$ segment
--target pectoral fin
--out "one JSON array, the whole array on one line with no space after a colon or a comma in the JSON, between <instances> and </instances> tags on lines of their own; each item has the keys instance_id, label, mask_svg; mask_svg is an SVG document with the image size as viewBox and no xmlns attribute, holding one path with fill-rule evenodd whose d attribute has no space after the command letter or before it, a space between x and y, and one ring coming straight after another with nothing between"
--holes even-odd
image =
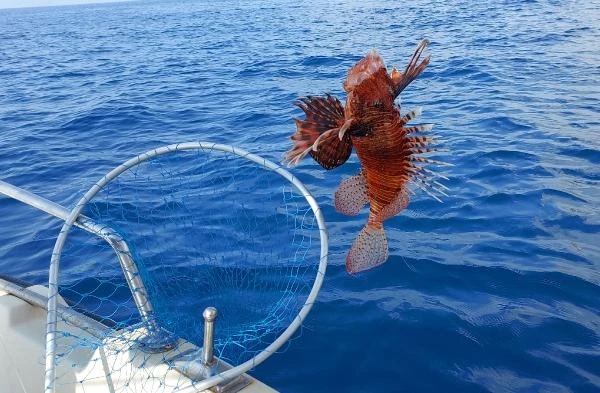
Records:
<instances>
[{"instance_id":1,"label":"pectoral fin","mask_svg":"<svg viewBox=\"0 0 600 393\"><path fill-rule=\"evenodd\" d=\"M349 135L340 140L338 136L339 128L345 124L344 109L340 101L335 97L328 95L324 97L308 97L298 100L295 104L305 112L305 119L296 119L296 133L292 135L293 147L284 156L284 161L291 165L297 165L302 158L309 154L322 166L326 169L332 169L346 162L352 151L352 144Z\"/></svg>"}]
</instances>

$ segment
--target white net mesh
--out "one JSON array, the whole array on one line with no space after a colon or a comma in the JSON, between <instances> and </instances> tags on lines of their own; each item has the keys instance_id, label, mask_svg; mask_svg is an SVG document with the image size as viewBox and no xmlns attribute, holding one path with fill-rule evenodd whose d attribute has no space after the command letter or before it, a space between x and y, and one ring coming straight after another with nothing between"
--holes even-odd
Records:
<instances>
[{"instance_id":1,"label":"white net mesh","mask_svg":"<svg viewBox=\"0 0 600 393\"><path fill-rule=\"evenodd\" d=\"M250 160L247 153L222 151L200 143L171 147L149 159L143 155L116 177L93 188L76 208L93 222L92 229L100 228L105 237L123 240L127 247L117 252L104 240L80 228L66 224L55 248L53 266L61 271L57 275L58 293L73 309L84 312L102 323L96 336L90 336L58 313L56 326L49 317L49 336L53 344L48 346L47 358L55 363L54 369L47 366L47 389L72 385L85 392L93 385L108 383L115 392L144 391L176 391L189 385L189 381L174 369L177 354L202 346L203 334L202 310L212 305L219 310L215 335L215 356L235 366L252 362L286 330L290 324L299 323L310 307L324 274L326 259L322 242L326 237L319 212L307 201L313 199L304 190L300 190L281 174L285 171L266 161ZM159 338L171 333L179 340L175 349L154 354L138 349L157 325L160 330ZM134 286L133 293L124 277L123 270L130 276L143 282L145 289ZM117 255L129 257L135 262L135 267L122 269Z\"/></svg>"}]
</instances>

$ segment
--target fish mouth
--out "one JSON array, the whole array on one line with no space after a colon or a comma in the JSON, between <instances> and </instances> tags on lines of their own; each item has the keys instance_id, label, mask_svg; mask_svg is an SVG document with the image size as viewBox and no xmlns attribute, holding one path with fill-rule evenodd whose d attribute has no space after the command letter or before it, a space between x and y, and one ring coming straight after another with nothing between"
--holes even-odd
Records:
<instances>
[{"instance_id":1,"label":"fish mouth","mask_svg":"<svg viewBox=\"0 0 600 393\"><path fill-rule=\"evenodd\" d=\"M346 131L349 129L352 124L353 124L354 120L355 119L351 118L347 120L346 120L342 127L340 129L338 133L339 139L342 141L345 136Z\"/></svg>"}]
</instances>

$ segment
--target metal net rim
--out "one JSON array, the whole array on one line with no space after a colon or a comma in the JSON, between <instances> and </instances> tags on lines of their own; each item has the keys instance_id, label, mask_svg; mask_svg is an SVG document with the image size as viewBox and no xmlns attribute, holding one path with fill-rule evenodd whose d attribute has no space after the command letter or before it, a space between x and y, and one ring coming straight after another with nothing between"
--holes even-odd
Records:
<instances>
[{"instance_id":1,"label":"metal net rim","mask_svg":"<svg viewBox=\"0 0 600 393\"><path fill-rule=\"evenodd\" d=\"M70 212L61 229L53 248L49 271L48 294L48 306L46 340L46 350L45 393L53 393L54 389L57 318L59 269L61 254L69 232L88 202L110 182L124 172L138 165L155 157L175 152L193 150L218 151L233 154L253 162L280 175L294 186L307 201L317 221L320 239L320 254L318 270L311 290L298 314L284 331L270 344L255 356L241 364L230 369L193 384L190 388L180 390L180 392L192 392L201 391L230 380L244 373L258 365L268 358L287 342L300 326L310 311L323 283L328 260L328 237L324 217L316 200L299 179L293 176L290 172L273 162L245 150L230 145L201 141L172 144L149 150L130 159L115 168L104 176L89 189Z\"/></svg>"}]
</instances>

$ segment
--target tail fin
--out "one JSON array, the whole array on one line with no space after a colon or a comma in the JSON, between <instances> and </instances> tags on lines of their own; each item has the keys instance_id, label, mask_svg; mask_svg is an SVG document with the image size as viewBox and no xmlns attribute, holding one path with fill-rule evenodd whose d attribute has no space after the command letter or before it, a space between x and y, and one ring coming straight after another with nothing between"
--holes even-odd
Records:
<instances>
[{"instance_id":1,"label":"tail fin","mask_svg":"<svg viewBox=\"0 0 600 393\"><path fill-rule=\"evenodd\" d=\"M337 131L345 122L343 104L335 97L328 95L324 97L315 97L311 96L300 99L294 104L305 112L305 119L296 119L296 133L292 135L293 147L282 158L290 165L297 165L302 158L309 154L322 166L326 169L332 169L344 163L350 157L352 146L349 135L340 140Z\"/></svg>"},{"instance_id":2,"label":"tail fin","mask_svg":"<svg viewBox=\"0 0 600 393\"><path fill-rule=\"evenodd\" d=\"M388 244L384 229L372 227L367 225L360 232L354 242L346 258L346 269L348 273L352 274L373 268L382 264L386 261L389 255Z\"/></svg>"}]
</instances>

